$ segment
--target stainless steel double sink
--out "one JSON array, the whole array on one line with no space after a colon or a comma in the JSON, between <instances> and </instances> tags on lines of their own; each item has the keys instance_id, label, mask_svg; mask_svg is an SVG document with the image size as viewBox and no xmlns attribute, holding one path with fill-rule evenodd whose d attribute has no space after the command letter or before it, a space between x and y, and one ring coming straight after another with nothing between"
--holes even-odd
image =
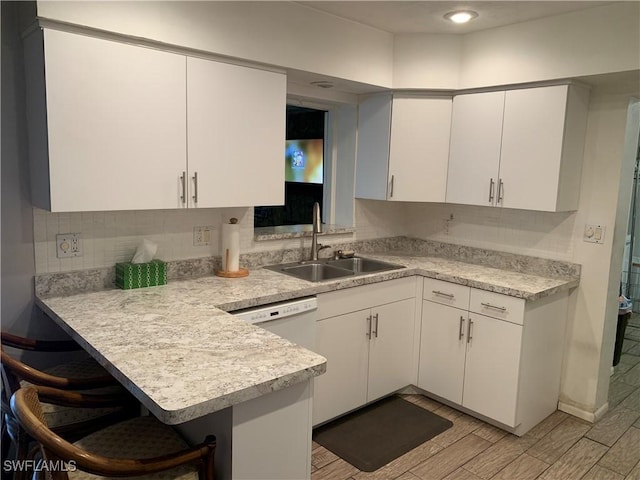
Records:
<instances>
[{"instance_id":1,"label":"stainless steel double sink","mask_svg":"<svg viewBox=\"0 0 640 480\"><path fill-rule=\"evenodd\" d=\"M404 266L361 257L352 257L354 258L334 259L328 259L309 261L296 262L269 266L263 268L274 271L312 282L318 282L352 276L356 276L373 273L405 268Z\"/></svg>"}]
</instances>

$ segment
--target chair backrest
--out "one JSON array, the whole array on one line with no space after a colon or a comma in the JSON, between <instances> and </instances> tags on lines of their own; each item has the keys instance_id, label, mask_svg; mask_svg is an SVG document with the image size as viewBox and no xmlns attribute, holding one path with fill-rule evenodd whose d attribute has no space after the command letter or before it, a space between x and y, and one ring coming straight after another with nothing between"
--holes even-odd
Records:
<instances>
[{"instance_id":1,"label":"chair backrest","mask_svg":"<svg viewBox=\"0 0 640 480\"><path fill-rule=\"evenodd\" d=\"M2 365L3 398L6 402L20 387L20 381L24 380L32 384L61 389L70 389L81 390L114 385L115 381L112 376L106 374L93 377L71 378L52 375L35 368L8 354L5 350L5 346L27 351L42 352L70 352L82 349L78 344L72 341L61 341L35 340L17 336L3 331L0 336L1 343L0 348L0 358Z\"/></svg>"},{"instance_id":2,"label":"chair backrest","mask_svg":"<svg viewBox=\"0 0 640 480\"><path fill-rule=\"evenodd\" d=\"M23 427L39 444L42 457L42 461L46 462L48 466L56 465L57 468L48 468L44 469L47 479L54 480L68 480L68 476L63 460L54 454L47 446L52 443L59 443L64 446L66 444L72 446L49 429L43 412L41 406L37 390L31 387L20 389L13 396L11 400L11 407L14 413Z\"/></svg>"},{"instance_id":3,"label":"chair backrest","mask_svg":"<svg viewBox=\"0 0 640 480\"><path fill-rule=\"evenodd\" d=\"M208 436L203 443L174 453L164 454L154 458L136 459L110 458L87 451L65 440L50 429L45 421L40 404L41 396L43 401L81 406L92 397L76 392L61 391L45 387L26 387L18 390L11 398L11 409L25 431L38 442L44 461L57 468L48 468L52 480L68 480L68 475L63 465L68 464L81 470L104 476L114 477L143 475L168 470L184 464L198 465L200 479L212 480L214 476L214 460L216 441L214 436ZM96 406L101 404L103 400L98 400Z\"/></svg>"},{"instance_id":4,"label":"chair backrest","mask_svg":"<svg viewBox=\"0 0 640 480\"><path fill-rule=\"evenodd\" d=\"M45 352L67 352L80 350L81 348L77 343L71 340L39 340L22 337L6 332L0 332L0 338L1 344L7 346L23 350Z\"/></svg>"}]
</instances>

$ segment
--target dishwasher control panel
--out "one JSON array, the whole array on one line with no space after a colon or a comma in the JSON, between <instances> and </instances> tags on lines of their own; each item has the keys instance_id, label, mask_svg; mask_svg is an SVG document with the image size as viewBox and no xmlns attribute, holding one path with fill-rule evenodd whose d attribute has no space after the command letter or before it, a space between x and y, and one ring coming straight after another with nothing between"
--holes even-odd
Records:
<instances>
[{"instance_id":1,"label":"dishwasher control panel","mask_svg":"<svg viewBox=\"0 0 640 480\"><path fill-rule=\"evenodd\" d=\"M273 304L232 312L233 315L253 324L266 322L277 319L300 314L317 309L317 300L315 296L306 298L289 301Z\"/></svg>"}]
</instances>

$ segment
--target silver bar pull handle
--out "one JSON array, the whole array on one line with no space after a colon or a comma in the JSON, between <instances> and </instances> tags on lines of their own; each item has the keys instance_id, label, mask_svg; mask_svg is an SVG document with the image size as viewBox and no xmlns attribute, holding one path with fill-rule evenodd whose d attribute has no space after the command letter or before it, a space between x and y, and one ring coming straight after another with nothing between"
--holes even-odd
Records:
<instances>
[{"instance_id":1,"label":"silver bar pull handle","mask_svg":"<svg viewBox=\"0 0 640 480\"><path fill-rule=\"evenodd\" d=\"M470 319L469 319L467 335L467 344L470 343L470 342L472 338L472 330L473 321Z\"/></svg>"},{"instance_id":2,"label":"silver bar pull handle","mask_svg":"<svg viewBox=\"0 0 640 480\"><path fill-rule=\"evenodd\" d=\"M490 178L489 198L488 200L491 204L493 202L494 196L494 189L495 183L493 178Z\"/></svg>"},{"instance_id":3,"label":"silver bar pull handle","mask_svg":"<svg viewBox=\"0 0 640 480\"><path fill-rule=\"evenodd\" d=\"M432 294L433 293L440 296L446 297L450 299L454 299L456 295L452 294L434 290L432 290Z\"/></svg>"},{"instance_id":4,"label":"silver bar pull handle","mask_svg":"<svg viewBox=\"0 0 640 480\"><path fill-rule=\"evenodd\" d=\"M373 336L374 334L375 338L378 338L379 328L379 316L377 312L374 316L373 314L373 320L375 320L375 326L373 332Z\"/></svg>"},{"instance_id":5,"label":"silver bar pull handle","mask_svg":"<svg viewBox=\"0 0 640 480\"><path fill-rule=\"evenodd\" d=\"M459 335L459 340L463 340L462 339L464 336L464 326L465 320L463 316L460 316L460 320Z\"/></svg>"},{"instance_id":6,"label":"silver bar pull handle","mask_svg":"<svg viewBox=\"0 0 640 480\"><path fill-rule=\"evenodd\" d=\"M394 175L391 176L390 187L390 192L389 197L391 198L393 197L394 187Z\"/></svg>"},{"instance_id":7,"label":"silver bar pull handle","mask_svg":"<svg viewBox=\"0 0 640 480\"><path fill-rule=\"evenodd\" d=\"M498 189L498 194L497 203L501 203L503 199L504 188L504 184L502 179L499 180Z\"/></svg>"},{"instance_id":8,"label":"silver bar pull handle","mask_svg":"<svg viewBox=\"0 0 640 480\"><path fill-rule=\"evenodd\" d=\"M370 339L371 338L372 328L372 317L373 316L369 315L366 320L367 320L367 330L366 337Z\"/></svg>"},{"instance_id":9,"label":"silver bar pull handle","mask_svg":"<svg viewBox=\"0 0 640 480\"><path fill-rule=\"evenodd\" d=\"M181 176L180 177L182 192L180 198L183 204L187 203L186 202L186 173L187 172L183 171Z\"/></svg>"},{"instance_id":10,"label":"silver bar pull handle","mask_svg":"<svg viewBox=\"0 0 640 480\"><path fill-rule=\"evenodd\" d=\"M506 312L507 308L505 307L498 306L487 303L481 303L481 305L487 308L490 308L501 311L502 312Z\"/></svg>"},{"instance_id":11,"label":"silver bar pull handle","mask_svg":"<svg viewBox=\"0 0 640 480\"><path fill-rule=\"evenodd\" d=\"M194 203L198 204L198 176L197 172L194 172L194 176L192 178L194 182L194 194L192 197L194 201Z\"/></svg>"}]
</instances>

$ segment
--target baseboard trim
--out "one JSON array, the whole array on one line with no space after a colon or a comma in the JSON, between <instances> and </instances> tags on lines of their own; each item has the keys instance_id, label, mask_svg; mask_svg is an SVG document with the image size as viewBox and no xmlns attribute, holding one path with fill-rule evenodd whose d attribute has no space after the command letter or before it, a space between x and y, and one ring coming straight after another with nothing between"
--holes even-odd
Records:
<instances>
[{"instance_id":1,"label":"baseboard trim","mask_svg":"<svg viewBox=\"0 0 640 480\"><path fill-rule=\"evenodd\" d=\"M558 409L573 416L580 418L589 422L594 423L601 419L609 409L608 401L604 404L594 412L590 412L579 408L578 407L561 402L558 402Z\"/></svg>"}]
</instances>

